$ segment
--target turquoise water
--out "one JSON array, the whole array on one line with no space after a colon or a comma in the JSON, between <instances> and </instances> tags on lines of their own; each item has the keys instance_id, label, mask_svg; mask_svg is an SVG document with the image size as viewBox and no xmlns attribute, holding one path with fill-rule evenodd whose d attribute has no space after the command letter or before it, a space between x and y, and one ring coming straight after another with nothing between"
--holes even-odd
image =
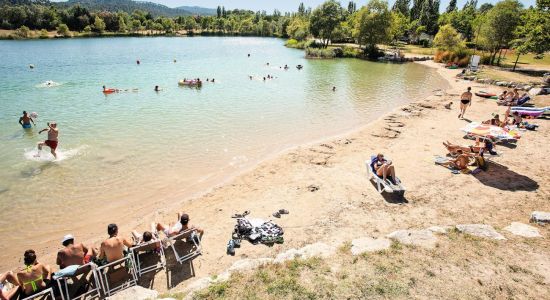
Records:
<instances>
[{"instance_id":1,"label":"turquoise water","mask_svg":"<svg viewBox=\"0 0 550 300\"><path fill-rule=\"evenodd\" d=\"M416 64L399 65L375 63L357 60L306 60L302 51L284 48L282 40L269 38L197 37L193 38L114 38L18 41L0 41L0 92L0 221L0 235L7 237L14 248L0 253L0 268L12 262L14 253L18 255L28 247L42 248L57 244L59 237L70 231L86 238L104 230L104 225L112 221L124 222L135 219L157 207L167 205L206 188L270 155L289 147L349 130L376 118L395 107L416 99L447 85L433 70ZM57 121L60 132L59 158L56 162L46 150L39 159L33 157L37 143L46 137L36 133L52 120ZM22 110L38 113L37 127L25 133L17 123ZM205 81L201 89L177 86L178 79L198 77ZM130 90L105 96L100 90L103 85ZM53 80L58 86L46 87L42 83ZM163 90L157 93L152 90L158 84ZM261 80L270 73L275 79ZM305 67L299 71L294 67L299 64ZM215 84L204 80L215 77ZM286 64L290 67L287 71L280 68Z\"/></svg>"}]
</instances>

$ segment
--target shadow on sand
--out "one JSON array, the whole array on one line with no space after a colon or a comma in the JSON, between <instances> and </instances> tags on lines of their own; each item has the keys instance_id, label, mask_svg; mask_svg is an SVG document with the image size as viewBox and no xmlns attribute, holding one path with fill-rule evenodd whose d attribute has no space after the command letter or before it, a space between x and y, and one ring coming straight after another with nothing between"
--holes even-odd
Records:
<instances>
[{"instance_id":1,"label":"shadow on sand","mask_svg":"<svg viewBox=\"0 0 550 300\"><path fill-rule=\"evenodd\" d=\"M511 191L534 191L539 188L539 184L535 181L528 177L517 173L500 164L490 161L488 163L488 170L485 172L481 172L477 174L473 175L473 177L479 180L484 185L502 190Z\"/></svg>"},{"instance_id":2,"label":"shadow on sand","mask_svg":"<svg viewBox=\"0 0 550 300\"><path fill-rule=\"evenodd\" d=\"M404 194L396 193L391 193L383 192L380 194L384 199L385 201L391 204L406 204L410 202L406 199ZM368 181L373 185L373 187L377 192L377 186L372 179Z\"/></svg>"}]
</instances>

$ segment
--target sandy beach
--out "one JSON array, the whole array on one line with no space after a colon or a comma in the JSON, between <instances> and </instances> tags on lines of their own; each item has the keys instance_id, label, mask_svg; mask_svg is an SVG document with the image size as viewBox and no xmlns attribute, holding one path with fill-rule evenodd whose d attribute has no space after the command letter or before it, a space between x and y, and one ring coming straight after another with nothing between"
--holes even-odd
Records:
<instances>
[{"instance_id":1,"label":"sandy beach","mask_svg":"<svg viewBox=\"0 0 550 300\"><path fill-rule=\"evenodd\" d=\"M451 85L450 89L432 92L432 96L401 107L352 133L288 150L201 196L176 203L166 204L156 212L139 220L134 224L120 224L121 234L128 236L131 230L146 231L152 221L174 222L178 211L189 213L192 223L205 229L203 254L192 262L196 278L218 274L240 258L275 257L280 252L320 241L328 244L349 241L360 236L381 237L394 230L466 223L479 223L490 224L498 229L515 222L527 223L531 211L550 211L549 167L550 161L545 151L548 147L550 127L547 120L531 120L540 126L536 132L525 132L515 147L497 145L498 157L492 157L489 170L475 175L453 174L447 169L434 164L434 156L448 153L441 143L447 140L460 145L472 145L474 141L463 139L464 134L460 129L469 121L481 121L491 118L491 113L504 114L505 107L497 107L495 101L474 96L472 106L466 111L465 120L458 119L459 94L471 85L474 92L481 90L499 92L500 88L454 79L459 70L447 70L432 62L422 63L435 68ZM250 217L271 219L285 229L285 244L268 247L244 242L234 257L226 255L225 250L235 223L231 214L251 211ZM377 153L383 153L393 161L398 175L407 188L404 200L378 193L374 185L368 179L364 162ZM550 256L549 227L539 227L543 238L536 241L524 253L518 252L515 259L528 266L541 266L546 283L550 284ZM188 267L168 263L173 282L167 286L164 273L158 273L152 287L161 292L182 290L194 280ZM283 207L291 213L278 219L270 215ZM549 99L537 99L539 105L550 105ZM47 256L42 259L53 265L53 256ZM452 110L445 109L443 105L452 101Z\"/></svg>"},{"instance_id":2,"label":"sandy beach","mask_svg":"<svg viewBox=\"0 0 550 300\"><path fill-rule=\"evenodd\" d=\"M527 222L531 211L550 211L549 175L547 171L550 161L544 150L548 144L548 125L546 120L531 120L540 126L537 132L525 132L515 148L497 145L500 156L492 158L488 171L476 175L452 174L449 170L434 164L434 156L447 154L442 142L446 140L463 145L472 145L472 141L463 138L464 134L460 129L467 124L467 120L478 121L489 119L492 112L504 113L505 107L498 107L494 101L475 97L463 120L458 119L458 95L470 85L474 92L480 90L499 92L499 88L455 79L458 70L447 70L432 62L425 62L427 66L435 67L452 85L451 89L399 108L349 135L293 149L273 159L262 163L252 170L203 196L183 203L180 209L191 214L191 222L205 229L204 254L193 261L196 277L215 275L227 268L235 261L244 258L273 257L280 252L320 241L335 244L365 235L380 237L396 229L424 228L434 225L451 225L465 223L485 223L501 229L513 222ZM250 210L252 217L272 219L285 229L285 244L269 247L261 245L255 246L245 242L234 257L225 254L225 248L235 222L231 214ZM399 176L407 188L404 202L378 193L367 177L364 161L379 151L393 160ZM541 234L545 237L536 241L535 252L519 258L525 265L543 266L545 282L550 282L550 246L547 227L541 227ZM291 213L278 220L270 215L281 208L288 209ZM442 106L453 100L453 108L449 111ZM189 281L185 281L173 290L181 290ZM548 105L548 99L541 99L539 105ZM166 287L159 283L155 288L162 291ZM175 214L163 217L174 221Z\"/></svg>"}]
</instances>

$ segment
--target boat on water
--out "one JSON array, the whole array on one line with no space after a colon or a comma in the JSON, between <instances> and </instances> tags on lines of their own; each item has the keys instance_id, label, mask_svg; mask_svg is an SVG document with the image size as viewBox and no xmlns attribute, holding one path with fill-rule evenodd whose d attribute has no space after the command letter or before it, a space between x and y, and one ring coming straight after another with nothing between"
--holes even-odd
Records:
<instances>
[{"instance_id":1,"label":"boat on water","mask_svg":"<svg viewBox=\"0 0 550 300\"><path fill-rule=\"evenodd\" d=\"M202 81L198 80L188 80L182 79L184 80L180 80L178 83L179 86L186 86L201 87L202 85Z\"/></svg>"}]
</instances>

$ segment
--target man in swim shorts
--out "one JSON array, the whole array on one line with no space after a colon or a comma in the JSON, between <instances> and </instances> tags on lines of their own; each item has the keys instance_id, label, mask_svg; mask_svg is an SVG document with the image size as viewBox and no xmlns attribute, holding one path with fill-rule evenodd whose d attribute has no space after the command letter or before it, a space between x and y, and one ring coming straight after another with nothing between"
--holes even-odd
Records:
<instances>
[{"instance_id":1,"label":"man in swim shorts","mask_svg":"<svg viewBox=\"0 0 550 300\"><path fill-rule=\"evenodd\" d=\"M40 134L45 131L49 132L48 133L48 139L43 142L38 143L38 148L39 152L36 156L38 157L42 148L45 145L51 148L51 153L56 159L57 157L56 153L55 151L58 145L58 136L59 132L57 128L56 122L50 122L52 123L47 123L48 127L49 128L43 129L38 133Z\"/></svg>"},{"instance_id":2,"label":"man in swim shorts","mask_svg":"<svg viewBox=\"0 0 550 300\"><path fill-rule=\"evenodd\" d=\"M470 106L471 106L471 100L472 98L471 87L468 87L466 92L465 92L461 95L460 112L458 118L463 118L467 107Z\"/></svg>"},{"instance_id":3,"label":"man in swim shorts","mask_svg":"<svg viewBox=\"0 0 550 300\"><path fill-rule=\"evenodd\" d=\"M189 224L189 215L185 213L181 214L181 216L178 212L178 222L172 226L164 225L158 222L156 226L157 231L163 231L166 236L169 237L176 235L186 230L191 229L195 229L198 234L201 240L204 233L204 230L200 228L193 226Z\"/></svg>"},{"instance_id":4,"label":"man in swim shorts","mask_svg":"<svg viewBox=\"0 0 550 300\"><path fill-rule=\"evenodd\" d=\"M56 263L62 269L72 265L82 265L86 264L90 262L93 256L96 256L94 249L90 247L86 247L85 245L81 243L75 244L73 235L67 233L62 240L62 244L65 248L58 251L57 256Z\"/></svg>"},{"instance_id":5,"label":"man in swim shorts","mask_svg":"<svg viewBox=\"0 0 550 300\"><path fill-rule=\"evenodd\" d=\"M28 115L26 111L23 111L23 116L19 118L19 123L24 129L28 129L32 128L31 121L33 125L35 125L34 120L29 116Z\"/></svg>"}]
</instances>

